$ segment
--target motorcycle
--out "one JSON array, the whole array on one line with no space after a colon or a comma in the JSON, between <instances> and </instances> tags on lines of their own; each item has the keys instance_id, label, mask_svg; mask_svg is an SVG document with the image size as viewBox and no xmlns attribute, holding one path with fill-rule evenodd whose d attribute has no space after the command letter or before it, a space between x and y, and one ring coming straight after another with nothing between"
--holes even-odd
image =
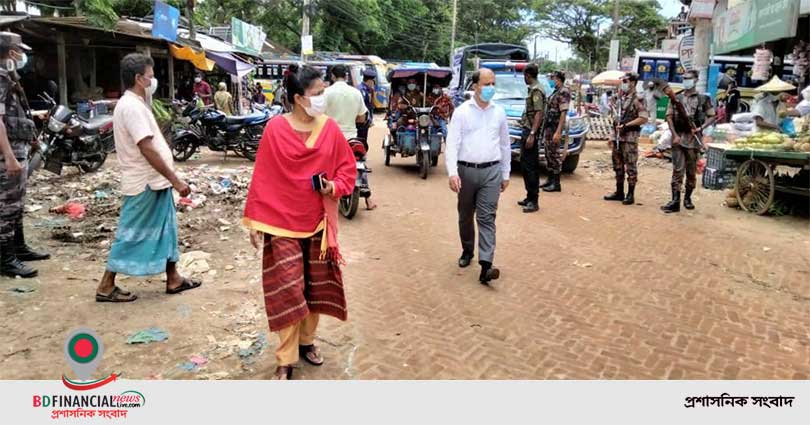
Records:
<instances>
[{"instance_id":1,"label":"motorcycle","mask_svg":"<svg viewBox=\"0 0 810 425\"><path fill-rule=\"evenodd\" d=\"M183 109L182 116L187 125L174 129L171 139L172 153L175 160L179 162L185 161L195 153L200 146L206 146L211 150L227 153L231 151L240 156L244 156L251 161L255 161L259 143L266 123L273 117L281 113L280 108L273 107L244 116L227 116L223 113L211 107L200 107L196 101L192 101Z\"/></svg>"},{"instance_id":2,"label":"motorcycle","mask_svg":"<svg viewBox=\"0 0 810 425\"><path fill-rule=\"evenodd\" d=\"M34 171L43 166L47 170L60 175L64 166L77 166L84 172L95 172L103 165L109 152L114 151L113 124L113 119L111 115L103 115L87 120L82 118L68 107L57 103L50 95L44 93L39 97L50 106L47 120L37 138L37 147L30 152L28 175L32 175Z\"/></svg>"},{"instance_id":3,"label":"motorcycle","mask_svg":"<svg viewBox=\"0 0 810 425\"><path fill-rule=\"evenodd\" d=\"M355 185L352 194L342 197L339 201L339 211L346 219L351 219L356 215L361 198L368 199L371 195L371 191L368 182L368 173L371 173L371 169L366 166L366 155L367 151L364 142L360 139L354 138L349 140L349 144L354 154L356 161L356 168L357 172Z\"/></svg>"}]
</instances>

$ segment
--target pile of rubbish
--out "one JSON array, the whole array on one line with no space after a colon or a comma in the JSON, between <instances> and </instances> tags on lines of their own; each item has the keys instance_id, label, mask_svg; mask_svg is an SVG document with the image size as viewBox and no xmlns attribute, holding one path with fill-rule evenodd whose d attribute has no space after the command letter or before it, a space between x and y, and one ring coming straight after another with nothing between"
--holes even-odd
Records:
<instances>
[{"instance_id":1,"label":"pile of rubbish","mask_svg":"<svg viewBox=\"0 0 810 425\"><path fill-rule=\"evenodd\" d=\"M68 169L60 177L45 171L35 173L29 181L25 210L27 223L50 232L51 238L62 242L88 244L92 247L108 249L117 226L122 198L120 191L120 175L117 164L111 161L96 173L82 173ZM180 235L191 238L210 231L221 233L220 240L228 240L223 234L236 227L233 223L239 223L252 172L250 167L227 168L205 164L192 167L185 167L177 171L178 176L189 184L192 190L190 197L180 198L175 191L179 228L195 230L189 235ZM184 240L184 245L189 246L192 241Z\"/></svg>"}]
</instances>

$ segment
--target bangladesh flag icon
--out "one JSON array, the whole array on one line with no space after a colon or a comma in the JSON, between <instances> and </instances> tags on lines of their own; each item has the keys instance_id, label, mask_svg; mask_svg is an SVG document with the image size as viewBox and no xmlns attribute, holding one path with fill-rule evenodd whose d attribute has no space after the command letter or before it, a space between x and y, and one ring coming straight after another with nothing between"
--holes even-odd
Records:
<instances>
[{"instance_id":1,"label":"bangladesh flag icon","mask_svg":"<svg viewBox=\"0 0 810 425\"><path fill-rule=\"evenodd\" d=\"M73 330L67 337L64 346L65 359L68 364L80 379L89 379L98 366L102 357L103 351L103 342L96 332L90 329L84 328Z\"/></svg>"}]
</instances>

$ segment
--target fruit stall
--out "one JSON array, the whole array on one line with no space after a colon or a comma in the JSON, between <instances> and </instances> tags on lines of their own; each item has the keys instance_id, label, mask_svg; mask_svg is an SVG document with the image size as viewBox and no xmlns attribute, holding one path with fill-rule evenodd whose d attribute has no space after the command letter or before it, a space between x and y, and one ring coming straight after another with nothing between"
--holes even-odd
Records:
<instances>
[{"instance_id":1,"label":"fruit stall","mask_svg":"<svg viewBox=\"0 0 810 425\"><path fill-rule=\"evenodd\" d=\"M795 138L775 132L759 132L747 137L735 140L734 144L725 148L725 157L738 163L734 187L739 206L746 211L761 215L768 213L777 192L810 197L810 132L799 133ZM793 173L779 172L786 166L798 171Z\"/></svg>"}]
</instances>

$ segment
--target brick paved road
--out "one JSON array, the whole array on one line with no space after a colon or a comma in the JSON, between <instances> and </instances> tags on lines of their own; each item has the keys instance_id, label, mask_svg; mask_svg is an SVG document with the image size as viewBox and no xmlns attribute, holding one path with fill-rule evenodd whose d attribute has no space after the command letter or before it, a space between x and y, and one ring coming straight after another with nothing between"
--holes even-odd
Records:
<instances>
[{"instance_id":1,"label":"brick paved road","mask_svg":"<svg viewBox=\"0 0 810 425\"><path fill-rule=\"evenodd\" d=\"M395 159L391 167L383 167L381 151L372 143L372 187L381 208L341 223L341 241L348 263L345 272L350 312L348 322L323 319L320 338L328 363L320 368L303 366L298 376L307 379L808 379L810 372L810 231L807 220L752 216L720 206L722 194L699 191L696 211L667 217L657 210L667 191L668 169L651 161L642 166L637 198L643 205L628 207L600 201L611 185L605 145L592 143L576 174L563 179L564 193L542 195L540 213L524 216L514 203L523 196L521 176L516 172L499 208L497 262L503 278L489 288L476 283L477 268L459 269L454 200L441 168L434 169L426 182L418 178L412 159ZM265 333L257 266L222 272L235 256L248 250L247 240L238 236L221 242L214 233L200 247L215 254L210 262L221 272L200 289L177 297L162 296L160 279L124 281L142 296L134 305L99 305L91 301L95 278L102 271L104 257L72 262L70 272L62 272L63 261L43 265L38 291L25 297L0 293L3 335L0 340L0 378L57 378L65 369L60 351L64 333L80 325L95 327L103 336L107 351L102 368L136 378L204 378L220 372L231 378L263 379L274 367L272 334L269 347L249 365L235 355L210 355L212 340L229 340L239 326ZM150 326L162 326L172 334L167 343L133 347L122 343L131 331ZM176 365L201 352L211 357L204 371L179 372ZM57 256L75 255L63 246ZM0 279L3 289L13 284Z\"/></svg>"}]
</instances>

